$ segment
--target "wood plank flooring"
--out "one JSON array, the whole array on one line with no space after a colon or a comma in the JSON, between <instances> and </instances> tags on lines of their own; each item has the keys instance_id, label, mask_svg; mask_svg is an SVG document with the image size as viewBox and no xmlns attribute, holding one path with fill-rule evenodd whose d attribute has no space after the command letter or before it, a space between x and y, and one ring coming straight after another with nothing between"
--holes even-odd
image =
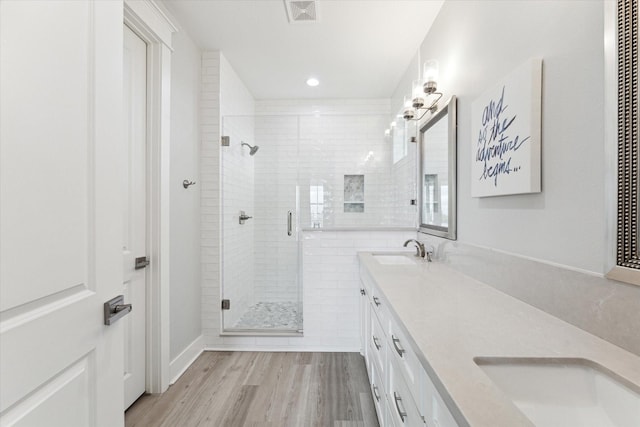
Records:
<instances>
[{"instance_id":1,"label":"wood plank flooring","mask_svg":"<svg viewBox=\"0 0 640 427\"><path fill-rule=\"evenodd\" d=\"M143 395L125 414L125 427L194 427L198 426L225 427L282 427L286 426L351 427L378 427L377 420L363 357L356 353L274 353L252 352L204 352L175 384L161 395Z\"/></svg>"}]
</instances>

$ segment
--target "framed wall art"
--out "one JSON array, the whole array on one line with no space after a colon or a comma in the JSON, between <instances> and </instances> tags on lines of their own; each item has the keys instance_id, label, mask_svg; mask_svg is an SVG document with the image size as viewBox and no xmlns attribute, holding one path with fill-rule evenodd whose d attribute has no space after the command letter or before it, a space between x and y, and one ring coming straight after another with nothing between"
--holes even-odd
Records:
<instances>
[{"instance_id":1,"label":"framed wall art","mask_svg":"<svg viewBox=\"0 0 640 427\"><path fill-rule=\"evenodd\" d=\"M498 82L495 86L486 91L472 103L472 152L471 191L472 197L483 197L530 193L537 193L541 191L541 113L542 59L531 59Z\"/></svg>"}]
</instances>

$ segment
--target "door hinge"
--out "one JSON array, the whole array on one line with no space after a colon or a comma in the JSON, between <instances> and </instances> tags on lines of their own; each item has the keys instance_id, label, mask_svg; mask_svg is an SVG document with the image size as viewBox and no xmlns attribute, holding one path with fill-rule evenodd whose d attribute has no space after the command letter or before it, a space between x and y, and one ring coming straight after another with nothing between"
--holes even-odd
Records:
<instances>
[{"instance_id":1,"label":"door hinge","mask_svg":"<svg viewBox=\"0 0 640 427\"><path fill-rule=\"evenodd\" d=\"M221 145L224 146L230 146L230 137L228 136L221 136Z\"/></svg>"},{"instance_id":2,"label":"door hinge","mask_svg":"<svg viewBox=\"0 0 640 427\"><path fill-rule=\"evenodd\" d=\"M222 310L229 310L230 308L230 300L228 299L223 299L222 302Z\"/></svg>"}]
</instances>

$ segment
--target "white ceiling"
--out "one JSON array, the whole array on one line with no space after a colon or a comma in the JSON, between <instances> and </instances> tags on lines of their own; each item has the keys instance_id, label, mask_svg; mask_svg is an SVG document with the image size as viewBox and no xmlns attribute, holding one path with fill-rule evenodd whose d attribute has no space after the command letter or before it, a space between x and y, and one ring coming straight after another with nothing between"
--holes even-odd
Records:
<instances>
[{"instance_id":1,"label":"white ceiling","mask_svg":"<svg viewBox=\"0 0 640 427\"><path fill-rule=\"evenodd\" d=\"M165 0L164 4L196 43L204 50L220 50L256 99L319 98L387 98L391 96L441 7L443 0L317 0L319 21L315 23L288 23L284 0ZM321 84L313 89L304 83L310 75L318 78Z\"/></svg>"}]
</instances>

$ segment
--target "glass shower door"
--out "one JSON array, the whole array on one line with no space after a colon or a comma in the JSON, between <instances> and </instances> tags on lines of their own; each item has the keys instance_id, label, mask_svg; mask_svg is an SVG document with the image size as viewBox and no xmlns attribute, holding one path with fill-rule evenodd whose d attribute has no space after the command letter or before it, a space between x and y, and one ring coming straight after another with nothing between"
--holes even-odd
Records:
<instances>
[{"instance_id":1,"label":"glass shower door","mask_svg":"<svg viewBox=\"0 0 640 427\"><path fill-rule=\"evenodd\" d=\"M229 146L222 146L222 262L223 332L234 334L298 334L302 332L302 295L300 287L299 246L297 221L298 133L298 121L296 117L257 116L253 117L228 116L223 118L223 135L229 137Z\"/></svg>"}]
</instances>

